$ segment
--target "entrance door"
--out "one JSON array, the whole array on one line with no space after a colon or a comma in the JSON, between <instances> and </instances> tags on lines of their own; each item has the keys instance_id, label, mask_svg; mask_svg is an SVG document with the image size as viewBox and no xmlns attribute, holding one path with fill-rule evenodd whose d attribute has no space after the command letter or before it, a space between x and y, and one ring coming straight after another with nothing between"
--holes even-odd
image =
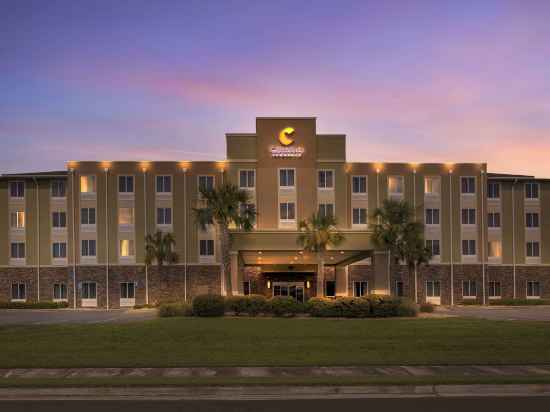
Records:
<instances>
[{"instance_id":1,"label":"entrance door","mask_svg":"<svg viewBox=\"0 0 550 412\"><path fill-rule=\"evenodd\" d=\"M300 302L304 302L304 286L302 282L273 282L273 296L289 296Z\"/></svg>"}]
</instances>

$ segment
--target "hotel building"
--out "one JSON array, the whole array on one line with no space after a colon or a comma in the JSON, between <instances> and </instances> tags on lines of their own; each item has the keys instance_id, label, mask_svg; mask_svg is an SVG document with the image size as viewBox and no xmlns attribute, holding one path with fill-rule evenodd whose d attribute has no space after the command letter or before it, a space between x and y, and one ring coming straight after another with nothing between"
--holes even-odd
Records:
<instances>
[{"instance_id":1,"label":"hotel building","mask_svg":"<svg viewBox=\"0 0 550 412\"><path fill-rule=\"evenodd\" d=\"M350 162L346 161L346 135L317 133L315 118L256 118L256 132L226 134L227 154L225 161L123 162L69 162L65 171L1 175L0 182L0 282L0 301L67 301L70 306L112 308L187 299L202 293L286 295L303 301L313 296L359 296L373 293L409 296L410 282L416 282L418 303L457 304L467 300L480 303L509 298L535 299L550 298L550 180L526 176L488 173L486 164L430 164ZM415 278L410 280L406 266L391 263L385 250L377 250L370 239L373 210L387 198L405 200L413 206L418 220L424 223L426 244L434 252L430 264L418 268ZM203 232L194 220L193 209L202 205L198 187L214 187L224 182L233 182L248 192L258 214L253 232L233 231L230 274L220 275L220 253L215 226ZM297 243L297 224L318 210L335 216L345 240L337 249L328 252L323 273L319 273L315 256L301 250ZM144 265L145 236L158 230L174 233L179 263L161 268Z\"/></svg>"}]
</instances>

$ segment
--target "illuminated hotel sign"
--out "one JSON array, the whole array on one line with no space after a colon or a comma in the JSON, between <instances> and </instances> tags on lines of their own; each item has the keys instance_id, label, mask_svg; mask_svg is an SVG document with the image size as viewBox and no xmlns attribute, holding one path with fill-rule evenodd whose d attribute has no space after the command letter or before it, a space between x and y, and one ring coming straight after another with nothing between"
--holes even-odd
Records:
<instances>
[{"instance_id":1,"label":"illuminated hotel sign","mask_svg":"<svg viewBox=\"0 0 550 412\"><path fill-rule=\"evenodd\" d=\"M302 146L294 147L290 146L294 143L294 139L292 137L295 131L293 127L287 127L279 133L278 139L282 146L271 146L270 150L273 158L301 158L305 150Z\"/></svg>"}]
</instances>

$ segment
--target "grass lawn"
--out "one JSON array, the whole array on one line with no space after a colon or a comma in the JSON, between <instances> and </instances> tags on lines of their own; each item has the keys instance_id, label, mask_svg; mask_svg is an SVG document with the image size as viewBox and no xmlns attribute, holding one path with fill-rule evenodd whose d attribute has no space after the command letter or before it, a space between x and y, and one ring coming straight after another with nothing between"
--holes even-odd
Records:
<instances>
[{"instance_id":1,"label":"grass lawn","mask_svg":"<svg viewBox=\"0 0 550 412\"><path fill-rule=\"evenodd\" d=\"M0 367L156 367L191 366L261 366L356 365L395 364L521 364L550 362L550 324L541 322L509 322L453 318L441 319L376 319L364 320L225 318L209 319L187 318L169 318L125 324L94 324L34 326L4 326L0 328Z\"/></svg>"}]
</instances>

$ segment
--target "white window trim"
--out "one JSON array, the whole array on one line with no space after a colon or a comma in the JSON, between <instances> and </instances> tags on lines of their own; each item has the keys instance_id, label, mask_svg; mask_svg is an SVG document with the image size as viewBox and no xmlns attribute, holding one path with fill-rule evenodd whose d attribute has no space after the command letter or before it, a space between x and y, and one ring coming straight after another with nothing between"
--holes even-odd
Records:
<instances>
[{"instance_id":1,"label":"white window trim","mask_svg":"<svg viewBox=\"0 0 550 412\"><path fill-rule=\"evenodd\" d=\"M53 179L50 183L50 197L53 199L66 199L67 197L67 181L62 179ZM60 181L64 183L65 185L65 196L54 196L53 192L53 188L54 182L57 182Z\"/></svg>"},{"instance_id":2,"label":"white window trim","mask_svg":"<svg viewBox=\"0 0 550 412\"><path fill-rule=\"evenodd\" d=\"M439 208L432 207L429 207L425 208L425 225L431 228L432 227L436 228L441 226L441 209ZM427 223L427 218L426 220L427 214L427 210L438 210L438 213L439 223ZM432 213L432 222L433 220L433 211Z\"/></svg>"},{"instance_id":3,"label":"white window trim","mask_svg":"<svg viewBox=\"0 0 550 412\"><path fill-rule=\"evenodd\" d=\"M97 194L97 191L98 179L96 174L82 174L78 176L78 179L79 191L81 198L95 198ZM82 192L82 186L81 182L83 177L94 177L95 181L95 188L93 192Z\"/></svg>"},{"instance_id":4,"label":"white window trim","mask_svg":"<svg viewBox=\"0 0 550 412\"><path fill-rule=\"evenodd\" d=\"M282 167L277 169L277 181L279 190L284 191L291 191L296 190L297 182L297 173L296 168ZM293 170L294 172L294 185L292 186L281 186L281 182L280 175L281 170Z\"/></svg>"},{"instance_id":5,"label":"white window trim","mask_svg":"<svg viewBox=\"0 0 550 412\"><path fill-rule=\"evenodd\" d=\"M464 295L464 282L469 282L469 291L471 291L471 284L472 282L476 283L476 293L477 291L477 282L474 281L476 280L463 280L462 285L462 298L465 299L477 299L477 296L475 295Z\"/></svg>"},{"instance_id":6,"label":"white window trim","mask_svg":"<svg viewBox=\"0 0 550 412\"><path fill-rule=\"evenodd\" d=\"M284 202L279 202L278 208L279 222L284 223L295 223L297 220L297 205L295 201L282 201ZM283 219L281 216L281 205L283 204L294 204L294 219Z\"/></svg>"},{"instance_id":7,"label":"white window trim","mask_svg":"<svg viewBox=\"0 0 550 412\"><path fill-rule=\"evenodd\" d=\"M202 198L200 191L200 178L203 177L212 177L212 188L215 188L216 186L216 176L213 174L201 174L196 176L197 192L200 198L201 196Z\"/></svg>"},{"instance_id":8,"label":"white window trim","mask_svg":"<svg viewBox=\"0 0 550 412\"><path fill-rule=\"evenodd\" d=\"M321 191L334 191L335 189L335 170L333 169L317 169L317 189ZM320 187L319 184L319 172L331 172L332 174L332 187ZM325 177L325 183L326 181L326 175Z\"/></svg>"},{"instance_id":9,"label":"white window trim","mask_svg":"<svg viewBox=\"0 0 550 412\"><path fill-rule=\"evenodd\" d=\"M256 169L252 169L248 168L249 169L244 168L246 169L239 169L238 172L238 178L239 188L243 190L255 191L256 187L257 178L256 173ZM241 186L241 182L240 178L241 172L253 172L254 174L254 186L250 187L251 186L247 186L245 187ZM248 182L248 176L247 178L247 184Z\"/></svg>"},{"instance_id":10,"label":"white window trim","mask_svg":"<svg viewBox=\"0 0 550 412\"><path fill-rule=\"evenodd\" d=\"M424 191L424 196L430 198L437 198L441 196L441 176L437 175L427 175L425 176L424 177L424 188L423 193ZM431 179L438 180L439 184L439 192L426 192L426 181L427 179Z\"/></svg>"},{"instance_id":11,"label":"white window trim","mask_svg":"<svg viewBox=\"0 0 550 412\"><path fill-rule=\"evenodd\" d=\"M388 196L391 197L404 197L405 193L405 176L401 175L388 175L387 178ZM403 191L401 192L391 192L390 189L390 179L392 178L397 178L401 179L402 183L402 187Z\"/></svg>"},{"instance_id":12,"label":"white window trim","mask_svg":"<svg viewBox=\"0 0 550 412\"><path fill-rule=\"evenodd\" d=\"M117 175L117 192L120 197L125 197L130 198L134 197L136 188L136 179L135 175L123 174L119 174L121 175ZM133 191L131 192L120 192L120 178L123 177L132 177L133 179ZM155 180L155 184L156 186L156 182Z\"/></svg>"},{"instance_id":13,"label":"white window trim","mask_svg":"<svg viewBox=\"0 0 550 412\"><path fill-rule=\"evenodd\" d=\"M9 199L14 200L24 200L26 195L27 191L26 185L24 180L10 180L8 184L8 193ZM23 185L23 196L11 196L11 184L13 184L14 183L22 183Z\"/></svg>"},{"instance_id":14,"label":"white window trim","mask_svg":"<svg viewBox=\"0 0 550 412\"><path fill-rule=\"evenodd\" d=\"M357 198L367 198L368 196L368 180L369 182L368 175L352 175L350 181L350 189L352 197ZM356 177L360 178L363 177L365 178L365 192L354 192L353 189L353 179Z\"/></svg>"},{"instance_id":15,"label":"white window trim","mask_svg":"<svg viewBox=\"0 0 550 412\"><path fill-rule=\"evenodd\" d=\"M119 238L117 244L119 261L135 261L136 257L136 244L135 239L125 238ZM121 253L121 241L123 241L126 240L134 242L133 253L134 251L133 255L126 256L122 256Z\"/></svg>"},{"instance_id":16,"label":"white window trim","mask_svg":"<svg viewBox=\"0 0 550 412\"><path fill-rule=\"evenodd\" d=\"M478 184L477 177L475 176L460 176L460 185L459 187L461 196L472 197L476 196L477 194L478 188ZM474 180L474 189L475 189L473 193L463 193L462 190L462 179L464 179L465 178L473 178Z\"/></svg>"},{"instance_id":17,"label":"white window trim","mask_svg":"<svg viewBox=\"0 0 550 412\"><path fill-rule=\"evenodd\" d=\"M352 205L351 210L351 217L352 229L367 229L368 227L368 208L360 207L353 207ZM353 210L356 209L364 209L365 211L365 217L366 223L353 223Z\"/></svg>"},{"instance_id":18,"label":"white window trim","mask_svg":"<svg viewBox=\"0 0 550 412\"><path fill-rule=\"evenodd\" d=\"M27 287L26 283L14 283L10 283L10 300L12 302L26 302L27 300ZM25 291L25 298L23 299L17 298L15 299L11 297L12 290L11 289L12 288L14 284L17 284L19 289L19 285L24 285Z\"/></svg>"},{"instance_id":19,"label":"white window trim","mask_svg":"<svg viewBox=\"0 0 550 412\"><path fill-rule=\"evenodd\" d=\"M540 200L541 189L540 184L539 182L526 182L524 185L524 197L525 201L530 202L535 202ZM535 198L528 198L527 195L527 185L533 185L533 184L537 186L537 192L538 196Z\"/></svg>"},{"instance_id":20,"label":"white window trim","mask_svg":"<svg viewBox=\"0 0 550 412\"><path fill-rule=\"evenodd\" d=\"M488 182L487 185L487 196L486 196L488 201L494 201L492 202L500 201L501 197L501 190L502 188L500 183L498 182ZM493 184L498 186L499 187L498 192L499 192L499 196L497 197L489 197L489 190L488 188L490 184Z\"/></svg>"},{"instance_id":21,"label":"white window trim","mask_svg":"<svg viewBox=\"0 0 550 412\"><path fill-rule=\"evenodd\" d=\"M212 263L216 261L216 243L215 239L207 238L199 238L197 242L198 254L200 264L201 263ZM213 254L211 255L202 255L200 245L201 241L213 241Z\"/></svg>"},{"instance_id":22,"label":"white window trim","mask_svg":"<svg viewBox=\"0 0 550 412\"><path fill-rule=\"evenodd\" d=\"M463 208L461 208L461 213L460 218L461 222L461 226L467 228L473 228L477 226L478 216L477 208L465 207ZM470 210L474 210L475 211L474 218L475 223L463 223L462 220L462 211L464 210L468 210L468 221L469 219L469 212Z\"/></svg>"},{"instance_id":23,"label":"white window trim","mask_svg":"<svg viewBox=\"0 0 550 412\"><path fill-rule=\"evenodd\" d=\"M174 177L173 175L165 174L157 174L159 175L155 175L154 183L155 187L155 192L156 196L161 197L171 197L174 191ZM159 177L170 177L170 192L158 192L157 179ZM134 181L134 185L135 187L135 183Z\"/></svg>"},{"instance_id":24,"label":"white window trim","mask_svg":"<svg viewBox=\"0 0 550 412\"><path fill-rule=\"evenodd\" d=\"M534 300L541 299L540 293L540 289L541 285L540 286L540 281L531 281L527 280L525 285L526 291L526 299L530 299ZM527 295L528 291L528 285L530 282L533 283L539 283L539 295L535 295L531 296Z\"/></svg>"},{"instance_id":25,"label":"white window trim","mask_svg":"<svg viewBox=\"0 0 550 412\"><path fill-rule=\"evenodd\" d=\"M318 214L319 212L320 205L332 205L333 213L333 217L336 218L336 207L335 202L331 201L327 201L329 202L318 202L317 206L317 210Z\"/></svg>"}]
</instances>

